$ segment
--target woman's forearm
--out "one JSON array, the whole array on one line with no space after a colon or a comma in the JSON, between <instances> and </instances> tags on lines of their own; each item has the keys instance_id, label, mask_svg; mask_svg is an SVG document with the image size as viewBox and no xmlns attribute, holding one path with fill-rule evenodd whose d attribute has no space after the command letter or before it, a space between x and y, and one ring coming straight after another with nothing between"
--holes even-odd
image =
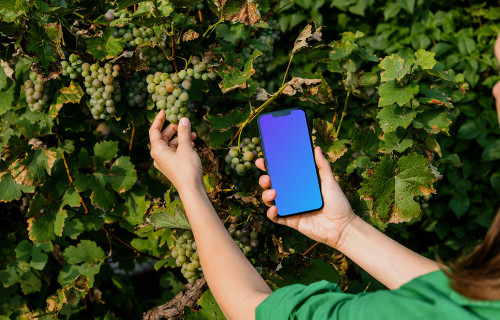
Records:
<instances>
[{"instance_id":1,"label":"woman's forearm","mask_svg":"<svg viewBox=\"0 0 500 320\"><path fill-rule=\"evenodd\" d=\"M184 192L180 192L180 196L191 224L202 268L208 284L214 296L228 319L255 319L255 308L272 292L260 275L250 263L225 229L202 187L195 189L188 189Z\"/></svg>"},{"instance_id":2,"label":"woman's forearm","mask_svg":"<svg viewBox=\"0 0 500 320\"><path fill-rule=\"evenodd\" d=\"M379 281L390 289L395 289L415 278L424 274L438 270L440 266L434 261L426 258L416 253L393 240L357 216L356 218L344 231L337 247L337 249L343 253Z\"/></svg>"}]
</instances>

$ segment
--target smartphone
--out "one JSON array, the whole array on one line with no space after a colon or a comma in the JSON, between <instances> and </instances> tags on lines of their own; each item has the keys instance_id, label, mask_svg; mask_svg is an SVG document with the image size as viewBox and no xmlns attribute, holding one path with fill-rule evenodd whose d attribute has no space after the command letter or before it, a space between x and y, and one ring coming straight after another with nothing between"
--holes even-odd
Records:
<instances>
[{"instance_id":1,"label":"smartphone","mask_svg":"<svg viewBox=\"0 0 500 320\"><path fill-rule=\"evenodd\" d=\"M278 210L278 216L285 217L320 210L324 204L320 188L319 177L314 158L312 142L306 114L302 108L293 108L263 114L258 117L258 124L266 166L271 180L272 187L278 193L274 202Z\"/></svg>"}]
</instances>

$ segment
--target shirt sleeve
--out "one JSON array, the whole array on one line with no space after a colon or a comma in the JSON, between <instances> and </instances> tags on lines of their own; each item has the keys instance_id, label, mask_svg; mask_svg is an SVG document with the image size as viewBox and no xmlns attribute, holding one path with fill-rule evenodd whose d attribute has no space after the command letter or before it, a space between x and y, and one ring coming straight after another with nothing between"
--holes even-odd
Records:
<instances>
[{"instance_id":1,"label":"shirt sleeve","mask_svg":"<svg viewBox=\"0 0 500 320\"><path fill-rule=\"evenodd\" d=\"M338 319L342 318L343 320L354 319L349 308L342 308L346 303L356 298L356 295L343 293L340 288L336 284L323 280L307 286L299 284L293 285L281 288L274 292L263 301L256 309L256 319L260 320L271 319L275 320L282 319Z\"/></svg>"},{"instance_id":2,"label":"shirt sleeve","mask_svg":"<svg viewBox=\"0 0 500 320\"><path fill-rule=\"evenodd\" d=\"M381 290L374 292L351 294L342 292L338 285L324 280L308 285L296 284L278 289L266 298L256 309L256 319L261 320L297 319L354 320L368 319L373 320L420 320L427 319L454 320L458 319L465 320L479 320L484 318L478 317L474 310L463 307L448 297L450 290L446 281L440 284L436 281L437 276L420 279L416 279L396 290Z\"/></svg>"}]
</instances>

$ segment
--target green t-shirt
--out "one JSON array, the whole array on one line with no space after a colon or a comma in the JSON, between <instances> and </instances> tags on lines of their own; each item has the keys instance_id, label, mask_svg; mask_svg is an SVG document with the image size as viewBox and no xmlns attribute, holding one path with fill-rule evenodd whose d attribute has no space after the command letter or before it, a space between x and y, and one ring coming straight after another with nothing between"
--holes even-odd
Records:
<instances>
[{"instance_id":1,"label":"green t-shirt","mask_svg":"<svg viewBox=\"0 0 500 320\"><path fill-rule=\"evenodd\" d=\"M281 288L274 292L259 305L256 310L256 319L328 319L357 320L364 319L375 320L379 319L388 320L417 320L429 319L448 320L491 319L500 320L500 301L474 301L461 296L450 288L447 276L441 271L436 271L416 278L397 289L392 291L386 290L356 294L343 293L337 285L324 280L312 284L308 286L297 284Z\"/></svg>"}]
</instances>

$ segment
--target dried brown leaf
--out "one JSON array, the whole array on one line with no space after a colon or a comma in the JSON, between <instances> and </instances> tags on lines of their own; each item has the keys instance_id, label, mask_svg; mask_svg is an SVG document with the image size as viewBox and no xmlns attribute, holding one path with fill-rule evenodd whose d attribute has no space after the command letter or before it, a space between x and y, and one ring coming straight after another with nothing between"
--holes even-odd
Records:
<instances>
[{"instance_id":1,"label":"dried brown leaf","mask_svg":"<svg viewBox=\"0 0 500 320\"><path fill-rule=\"evenodd\" d=\"M231 21L234 22L238 21L245 24L245 25L249 25L252 26L260 20L261 16L258 9L257 10L258 4L252 1L251 2L247 1L241 8L239 12L239 13L232 17Z\"/></svg>"},{"instance_id":2,"label":"dried brown leaf","mask_svg":"<svg viewBox=\"0 0 500 320\"><path fill-rule=\"evenodd\" d=\"M286 95L292 96L296 94L297 92L304 93L304 92L309 95L316 95L321 85L322 81L321 79L306 79L297 77L293 77L288 83L287 81L287 86L282 93Z\"/></svg>"},{"instance_id":3,"label":"dried brown leaf","mask_svg":"<svg viewBox=\"0 0 500 320\"><path fill-rule=\"evenodd\" d=\"M193 30L188 30L183 34L182 39L185 42L190 41L198 38L200 34Z\"/></svg>"},{"instance_id":4,"label":"dried brown leaf","mask_svg":"<svg viewBox=\"0 0 500 320\"><path fill-rule=\"evenodd\" d=\"M323 27L316 28L316 22L311 22L306 26L297 38L294 43L292 54L294 54L303 48L311 46L318 43L322 41L322 31Z\"/></svg>"}]
</instances>

